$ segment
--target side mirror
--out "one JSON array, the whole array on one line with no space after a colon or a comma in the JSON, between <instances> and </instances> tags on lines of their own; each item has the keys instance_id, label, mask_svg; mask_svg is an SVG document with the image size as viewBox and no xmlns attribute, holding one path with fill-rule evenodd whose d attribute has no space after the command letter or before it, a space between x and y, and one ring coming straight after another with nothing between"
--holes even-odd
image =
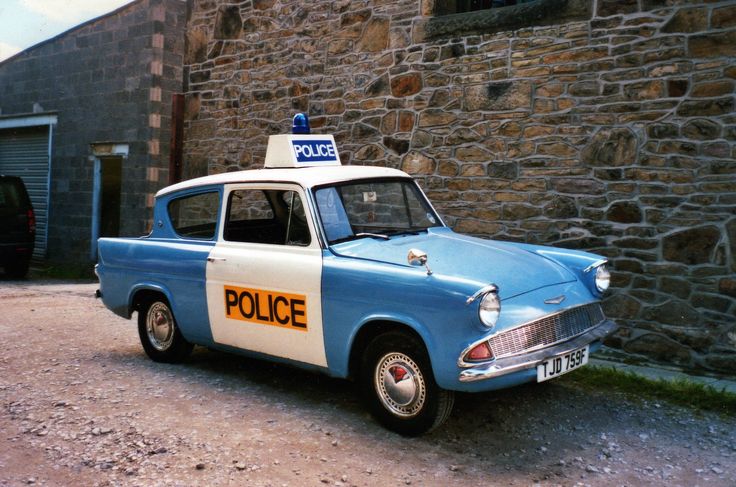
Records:
<instances>
[{"instance_id":1,"label":"side mirror","mask_svg":"<svg viewBox=\"0 0 736 487\"><path fill-rule=\"evenodd\" d=\"M424 251L417 249L410 249L407 256L407 260L410 265L415 266L425 266L427 271L427 275L431 275L433 273L427 264L428 257Z\"/></svg>"}]
</instances>

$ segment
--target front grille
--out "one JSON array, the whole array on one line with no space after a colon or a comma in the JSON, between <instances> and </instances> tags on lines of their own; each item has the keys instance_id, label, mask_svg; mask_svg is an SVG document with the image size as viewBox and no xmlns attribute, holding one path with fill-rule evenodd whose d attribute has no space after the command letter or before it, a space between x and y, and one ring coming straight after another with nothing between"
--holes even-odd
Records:
<instances>
[{"instance_id":1,"label":"front grille","mask_svg":"<svg viewBox=\"0 0 736 487\"><path fill-rule=\"evenodd\" d=\"M518 354L531 349L544 347L576 336L595 326L605 319L601 306L597 302L570 309L557 314L551 315L499 334L488 340L495 358Z\"/></svg>"}]
</instances>

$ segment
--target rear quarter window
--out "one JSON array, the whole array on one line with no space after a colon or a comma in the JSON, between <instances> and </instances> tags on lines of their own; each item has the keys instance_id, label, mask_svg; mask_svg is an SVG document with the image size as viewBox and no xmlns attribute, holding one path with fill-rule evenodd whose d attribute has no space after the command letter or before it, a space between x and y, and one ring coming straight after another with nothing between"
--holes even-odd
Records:
<instances>
[{"instance_id":1,"label":"rear quarter window","mask_svg":"<svg viewBox=\"0 0 736 487\"><path fill-rule=\"evenodd\" d=\"M168 203L168 213L172 226L177 234L182 237L207 240L214 239L220 201L219 191L189 195L174 199Z\"/></svg>"},{"instance_id":2,"label":"rear quarter window","mask_svg":"<svg viewBox=\"0 0 736 487\"><path fill-rule=\"evenodd\" d=\"M17 183L13 179L7 180L0 180L0 207L5 208L20 208L25 198L21 193L21 189Z\"/></svg>"}]
</instances>

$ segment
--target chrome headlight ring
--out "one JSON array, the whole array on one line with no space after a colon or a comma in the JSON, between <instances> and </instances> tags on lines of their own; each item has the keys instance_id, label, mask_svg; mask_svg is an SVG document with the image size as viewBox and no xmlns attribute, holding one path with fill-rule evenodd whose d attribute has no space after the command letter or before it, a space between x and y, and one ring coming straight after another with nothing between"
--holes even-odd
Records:
<instances>
[{"instance_id":1,"label":"chrome headlight ring","mask_svg":"<svg viewBox=\"0 0 736 487\"><path fill-rule=\"evenodd\" d=\"M477 299L481 299L478 312L481 323L488 328L493 328L497 322L500 315L501 307L501 301L498 295L498 287L493 284L489 284L467 298L466 305L469 305Z\"/></svg>"},{"instance_id":2,"label":"chrome headlight ring","mask_svg":"<svg viewBox=\"0 0 736 487\"><path fill-rule=\"evenodd\" d=\"M497 322L499 318L501 310L501 301L496 291L493 291L486 294L480 302L479 311L478 311L480 320L483 325L489 328L493 328Z\"/></svg>"},{"instance_id":3,"label":"chrome headlight ring","mask_svg":"<svg viewBox=\"0 0 736 487\"><path fill-rule=\"evenodd\" d=\"M584 274L588 274L592 271L595 270L592 280L596 291L600 294L604 293L609 289L611 276L607 266L608 262L607 260L598 260L583 270Z\"/></svg>"},{"instance_id":4,"label":"chrome headlight ring","mask_svg":"<svg viewBox=\"0 0 736 487\"><path fill-rule=\"evenodd\" d=\"M611 276L606 264L604 263L596 268L595 278L594 280L596 288L601 294L608 290L610 283Z\"/></svg>"}]
</instances>

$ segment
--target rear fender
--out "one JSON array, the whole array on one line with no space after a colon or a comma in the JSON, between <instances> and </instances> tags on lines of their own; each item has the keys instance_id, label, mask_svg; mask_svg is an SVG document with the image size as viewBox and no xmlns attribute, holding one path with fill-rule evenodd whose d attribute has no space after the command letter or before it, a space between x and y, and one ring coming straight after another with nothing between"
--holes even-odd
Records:
<instances>
[{"instance_id":1,"label":"rear fender","mask_svg":"<svg viewBox=\"0 0 736 487\"><path fill-rule=\"evenodd\" d=\"M164 295L169 304L172 308L172 311L176 317L176 311L174 308L174 301L170 292L166 287L158 283L150 282L144 282L136 284L132 287L128 297L128 318L130 318L135 310L135 299L139 292L146 291L155 292Z\"/></svg>"}]
</instances>

